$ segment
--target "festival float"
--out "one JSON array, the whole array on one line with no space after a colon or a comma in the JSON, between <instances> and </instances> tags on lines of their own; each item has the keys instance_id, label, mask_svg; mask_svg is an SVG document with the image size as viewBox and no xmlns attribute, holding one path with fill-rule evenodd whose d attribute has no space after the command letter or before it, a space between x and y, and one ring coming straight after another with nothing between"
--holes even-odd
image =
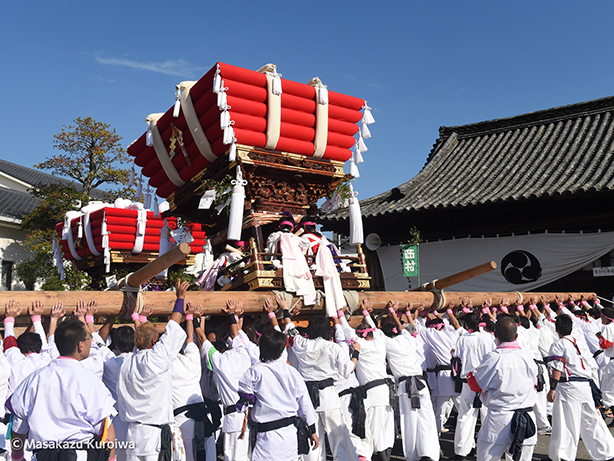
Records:
<instances>
[{"instance_id":1,"label":"festival float","mask_svg":"<svg viewBox=\"0 0 614 461\"><path fill-rule=\"evenodd\" d=\"M267 247L266 240L275 231L282 216L292 216L294 226L306 216L317 217L319 199L333 195L333 202L341 203L340 189L348 191L347 200L356 204L349 182L357 173L356 164L362 161L361 152L367 151L363 138L370 136L368 125L374 122L365 100L329 90L317 77L305 84L282 78L275 65L270 64L256 71L218 62L197 82L180 82L176 87L175 104L164 113L151 114L147 118L148 130L126 149L141 169L140 186L146 180L157 196L167 201L170 207L163 215L202 225L213 249L214 266L218 276L227 281L224 285L214 284L217 290L243 290L284 289L284 269L273 264L283 256ZM369 277L361 248L362 232L359 213L353 216L353 242L356 246L356 256L340 256L333 249L335 266L344 290L369 289ZM323 288L326 282L315 271L317 254L307 256L316 290ZM344 174L344 165L349 160L352 165L351 174Z\"/></svg>"}]
</instances>

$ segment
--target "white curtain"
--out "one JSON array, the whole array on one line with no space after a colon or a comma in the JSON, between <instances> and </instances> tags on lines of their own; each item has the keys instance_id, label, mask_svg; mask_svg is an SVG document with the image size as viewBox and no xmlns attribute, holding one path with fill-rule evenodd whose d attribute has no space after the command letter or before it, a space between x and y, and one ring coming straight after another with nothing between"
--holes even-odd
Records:
<instances>
[{"instance_id":1,"label":"white curtain","mask_svg":"<svg viewBox=\"0 0 614 461\"><path fill-rule=\"evenodd\" d=\"M451 291L526 291L535 289L568 275L591 263L614 249L614 231L601 233L578 233L570 234L552 233L493 238L468 238L425 243L419 244L420 269L421 283L443 278L489 261L494 260L498 266L496 270L450 287ZM403 276L400 245L381 247L377 250L385 280L385 288L389 291L400 291L408 289L409 279ZM412 281L413 288L418 285L415 277Z\"/></svg>"}]
</instances>

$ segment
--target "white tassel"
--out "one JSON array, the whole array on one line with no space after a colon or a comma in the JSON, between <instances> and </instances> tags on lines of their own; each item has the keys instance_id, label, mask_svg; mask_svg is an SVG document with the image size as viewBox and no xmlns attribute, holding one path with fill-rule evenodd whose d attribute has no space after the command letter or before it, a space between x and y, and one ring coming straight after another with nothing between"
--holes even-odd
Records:
<instances>
[{"instance_id":1,"label":"white tassel","mask_svg":"<svg viewBox=\"0 0 614 461\"><path fill-rule=\"evenodd\" d=\"M154 216L155 218L159 218L160 213L159 208L158 199L156 194L154 194L154 204L153 208Z\"/></svg>"},{"instance_id":2,"label":"white tassel","mask_svg":"<svg viewBox=\"0 0 614 461\"><path fill-rule=\"evenodd\" d=\"M223 82L220 73L220 68L218 63L217 67L213 82L213 92L217 94L223 86Z\"/></svg>"},{"instance_id":3,"label":"white tassel","mask_svg":"<svg viewBox=\"0 0 614 461\"><path fill-rule=\"evenodd\" d=\"M104 238L105 235L107 235L107 225L106 216L105 216L101 225L101 234Z\"/></svg>"},{"instance_id":4,"label":"white tassel","mask_svg":"<svg viewBox=\"0 0 614 461\"><path fill-rule=\"evenodd\" d=\"M224 87L223 86L217 94L217 105L220 110L224 110L228 108L226 90L229 88Z\"/></svg>"},{"instance_id":5,"label":"white tassel","mask_svg":"<svg viewBox=\"0 0 614 461\"><path fill-rule=\"evenodd\" d=\"M364 110L363 117L362 121L368 125L375 123L375 121L371 113L371 109L367 104L365 100L365 104L363 107Z\"/></svg>"},{"instance_id":6,"label":"white tassel","mask_svg":"<svg viewBox=\"0 0 614 461\"><path fill-rule=\"evenodd\" d=\"M135 194L134 200L137 200L141 198L142 194L143 182L142 173L141 173L139 178Z\"/></svg>"},{"instance_id":7,"label":"white tassel","mask_svg":"<svg viewBox=\"0 0 614 461\"><path fill-rule=\"evenodd\" d=\"M134 184L136 171L135 173L135 167L133 163L131 170L129 179L127 187L132 187Z\"/></svg>"},{"instance_id":8,"label":"white tassel","mask_svg":"<svg viewBox=\"0 0 614 461\"><path fill-rule=\"evenodd\" d=\"M167 220L164 218L164 224L160 231L161 236L159 246L159 257L169 251L171 247L170 234L170 230L167 224ZM166 277L168 272L168 268L157 275L160 277Z\"/></svg>"},{"instance_id":9,"label":"white tassel","mask_svg":"<svg viewBox=\"0 0 614 461\"><path fill-rule=\"evenodd\" d=\"M109 273L110 271L110 262L111 264L110 257L110 251L107 247L106 249L105 247L103 257L103 261L105 265L105 273Z\"/></svg>"},{"instance_id":10,"label":"white tassel","mask_svg":"<svg viewBox=\"0 0 614 461\"><path fill-rule=\"evenodd\" d=\"M361 134L359 134L359 137L357 145L357 149L358 149L362 152L367 152L368 150L368 149Z\"/></svg>"},{"instance_id":11,"label":"white tassel","mask_svg":"<svg viewBox=\"0 0 614 461\"><path fill-rule=\"evenodd\" d=\"M148 147L152 147L153 145L153 135L151 125L148 124L148 129L146 133L146 144Z\"/></svg>"},{"instance_id":12,"label":"white tassel","mask_svg":"<svg viewBox=\"0 0 614 461\"><path fill-rule=\"evenodd\" d=\"M179 86L180 85L176 85L176 91L174 107L173 113L173 117L175 118L179 117L181 105L181 90Z\"/></svg>"},{"instance_id":13,"label":"white tassel","mask_svg":"<svg viewBox=\"0 0 614 461\"><path fill-rule=\"evenodd\" d=\"M52 241L52 251L55 255L57 252L57 248L58 250L57 243L57 242L55 234L54 235Z\"/></svg>"},{"instance_id":14,"label":"white tassel","mask_svg":"<svg viewBox=\"0 0 614 461\"><path fill-rule=\"evenodd\" d=\"M355 163L358 164L365 162L362 156L361 150L356 146L355 153Z\"/></svg>"},{"instance_id":15,"label":"white tassel","mask_svg":"<svg viewBox=\"0 0 614 461\"><path fill-rule=\"evenodd\" d=\"M220 117L220 128L223 130L227 128L230 124L230 115L228 111L229 110L225 110L221 112Z\"/></svg>"},{"instance_id":16,"label":"white tassel","mask_svg":"<svg viewBox=\"0 0 614 461\"><path fill-rule=\"evenodd\" d=\"M361 134L364 139L369 139L371 136L371 134L367 124L363 121L362 124Z\"/></svg>"},{"instance_id":17,"label":"white tassel","mask_svg":"<svg viewBox=\"0 0 614 461\"><path fill-rule=\"evenodd\" d=\"M272 89L272 93L276 95L281 95L282 93L282 87L281 76L283 75L276 72L273 75Z\"/></svg>"},{"instance_id":18,"label":"white tassel","mask_svg":"<svg viewBox=\"0 0 614 461\"><path fill-rule=\"evenodd\" d=\"M233 144L231 143L236 142L234 131L232 127L233 122L231 120L231 125L228 126L224 131L223 140L223 144L226 145Z\"/></svg>"},{"instance_id":19,"label":"white tassel","mask_svg":"<svg viewBox=\"0 0 614 461\"><path fill-rule=\"evenodd\" d=\"M148 186L147 191L144 197L144 208L146 209L150 209L151 205L152 198L151 196L151 192L149 188Z\"/></svg>"},{"instance_id":20,"label":"white tassel","mask_svg":"<svg viewBox=\"0 0 614 461\"><path fill-rule=\"evenodd\" d=\"M243 221L243 216L245 197L245 192L244 187L247 183L247 181L243 179L241 169L237 166L236 173L236 180L232 180L233 190L231 200L227 238L229 240L240 240L241 236Z\"/></svg>"},{"instance_id":21,"label":"white tassel","mask_svg":"<svg viewBox=\"0 0 614 461\"><path fill-rule=\"evenodd\" d=\"M350 182L350 188L351 196L349 200L350 235L350 245L355 245L362 244L364 240L363 231L362 219L360 206L359 202L357 198L358 193L354 191L352 186Z\"/></svg>"},{"instance_id":22,"label":"white tassel","mask_svg":"<svg viewBox=\"0 0 614 461\"><path fill-rule=\"evenodd\" d=\"M236 146L236 142L233 141L233 142L230 147L229 152L229 162L234 162L236 159L236 153L237 149Z\"/></svg>"},{"instance_id":23,"label":"white tassel","mask_svg":"<svg viewBox=\"0 0 614 461\"><path fill-rule=\"evenodd\" d=\"M79 220L78 225L78 229L77 236L79 239L83 238L83 230L82 217L80 217Z\"/></svg>"},{"instance_id":24,"label":"white tassel","mask_svg":"<svg viewBox=\"0 0 614 461\"><path fill-rule=\"evenodd\" d=\"M324 85L320 85L319 88L319 92L318 103L323 105L328 104L329 101L328 96L328 91L326 86Z\"/></svg>"},{"instance_id":25,"label":"white tassel","mask_svg":"<svg viewBox=\"0 0 614 461\"><path fill-rule=\"evenodd\" d=\"M62 229L62 235L61 240L67 240L68 238L68 232L70 228L70 218L67 216L66 216L64 221L64 225Z\"/></svg>"},{"instance_id":26,"label":"white tassel","mask_svg":"<svg viewBox=\"0 0 614 461\"><path fill-rule=\"evenodd\" d=\"M350 169L350 175L356 178L360 177L360 174L355 162L354 157L351 158Z\"/></svg>"}]
</instances>

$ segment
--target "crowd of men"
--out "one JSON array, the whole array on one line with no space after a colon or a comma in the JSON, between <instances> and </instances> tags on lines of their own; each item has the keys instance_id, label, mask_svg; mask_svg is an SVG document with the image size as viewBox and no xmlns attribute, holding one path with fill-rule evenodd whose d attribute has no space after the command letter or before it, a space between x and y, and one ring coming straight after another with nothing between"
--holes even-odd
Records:
<instances>
[{"instance_id":1,"label":"crowd of men","mask_svg":"<svg viewBox=\"0 0 614 461\"><path fill-rule=\"evenodd\" d=\"M184 303L188 283L177 282L175 307L162 334L147 318L153 308L148 305L131 315L135 326L116 326L112 315L102 325L97 322L97 302L78 302L69 319L61 302L53 306L47 323L42 317L44 304L34 300L28 310L32 325L16 338L14 323L24 310L13 300L5 305L3 352L0 356L0 396L7 402L0 443L6 457L16 461L33 457L41 461L156 461L212 461L222 452L225 460L326 460L327 448L335 460L389 460L395 440L400 437L406 460L440 460L441 454L439 439L454 407L457 413L454 443L455 459L464 459L476 450L478 460L531 460L538 435L550 435L549 458L554 461L575 459L580 437L593 460L614 459L614 440L605 422L614 406L614 308L602 308L598 300L531 299L527 304L503 300L474 307L468 299L457 311L452 305L441 311L391 301L383 312L375 314L369 301L362 300L352 320L361 314L363 319L352 329L346 307L331 317L312 317L306 327L296 326L284 296L264 300L263 315L245 315L242 304L229 299L221 314L227 317L225 328L210 329L201 305ZM482 423L476 441L476 425L479 417Z\"/></svg>"}]
</instances>

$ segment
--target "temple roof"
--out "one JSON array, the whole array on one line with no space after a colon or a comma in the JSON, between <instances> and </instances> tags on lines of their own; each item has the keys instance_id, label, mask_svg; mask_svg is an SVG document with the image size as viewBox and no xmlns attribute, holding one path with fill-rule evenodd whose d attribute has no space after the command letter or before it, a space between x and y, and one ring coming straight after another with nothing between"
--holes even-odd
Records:
<instances>
[{"instance_id":1,"label":"temple roof","mask_svg":"<svg viewBox=\"0 0 614 461\"><path fill-rule=\"evenodd\" d=\"M363 216L369 218L391 214L440 209L459 209L491 204L541 200L586 194L591 196L612 193L614 189L614 97L599 99L511 117L458 126L440 128L440 134L422 170L411 180L391 190L360 202ZM347 208L321 217L324 224L347 220Z\"/></svg>"},{"instance_id":2,"label":"temple roof","mask_svg":"<svg viewBox=\"0 0 614 461\"><path fill-rule=\"evenodd\" d=\"M40 202L40 199L27 192L18 191L0 187L0 202L2 205L0 215L15 220L21 221L25 215L29 214Z\"/></svg>"}]
</instances>

